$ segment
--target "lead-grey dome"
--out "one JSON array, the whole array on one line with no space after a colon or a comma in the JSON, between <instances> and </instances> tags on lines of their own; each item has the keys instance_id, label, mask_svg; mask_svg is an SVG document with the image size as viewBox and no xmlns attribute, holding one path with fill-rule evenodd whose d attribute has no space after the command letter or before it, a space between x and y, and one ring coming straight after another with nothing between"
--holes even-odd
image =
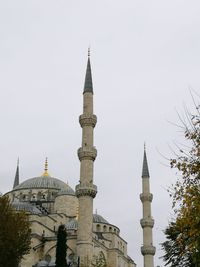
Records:
<instances>
[{"instance_id":1,"label":"lead-grey dome","mask_svg":"<svg viewBox=\"0 0 200 267\"><path fill-rule=\"evenodd\" d=\"M76 219L74 219L72 220L66 224L66 229L69 230L77 230L78 226L78 223Z\"/></svg>"},{"instance_id":2,"label":"lead-grey dome","mask_svg":"<svg viewBox=\"0 0 200 267\"><path fill-rule=\"evenodd\" d=\"M97 214L93 214L93 222L96 223L104 223L109 224L109 222L102 217L102 216Z\"/></svg>"},{"instance_id":3,"label":"lead-grey dome","mask_svg":"<svg viewBox=\"0 0 200 267\"><path fill-rule=\"evenodd\" d=\"M42 212L35 206L29 203L25 202L13 202L12 205L13 206L15 210L20 211L25 211L29 212L33 214L41 214Z\"/></svg>"},{"instance_id":4,"label":"lead-grey dome","mask_svg":"<svg viewBox=\"0 0 200 267\"><path fill-rule=\"evenodd\" d=\"M70 188L73 191L67 184L60 180L56 178L49 176L39 176L41 177L36 177L28 179L21 183L13 189L13 191L23 189L34 189L41 188L50 189L67 190Z\"/></svg>"},{"instance_id":5,"label":"lead-grey dome","mask_svg":"<svg viewBox=\"0 0 200 267\"><path fill-rule=\"evenodd\" d=\"M74 219L72 220L66 224L66 229L69 230L77 230L78 226L78 224L77 219ZM104 223L109 224L109 222L102 217L103 216L97 214L93 214L93 223Z\"/></svg>"},{"instance_id":6,"label":"lead-grey dome","mask_svg":"<svg viewBox=\"0 0 200 267\"><path fill-rule=\"evenodd\" d=\"M37 264L37 267L43 267L48 266L48 262L43 260L41 261Z\"/></svg>"},{"instance_id":7,"label":"lead-grey dome","mask_svg":"<svg viewBox=\"0 0 200 267\"><path fill-rule=\"evenodd\" d=\"M74 190L70 187L69 188L69 185L67 189L62 189L59 191L57 196L68 195L76 196L75 195L75 194Z\"/></svg>"}]
</instances>

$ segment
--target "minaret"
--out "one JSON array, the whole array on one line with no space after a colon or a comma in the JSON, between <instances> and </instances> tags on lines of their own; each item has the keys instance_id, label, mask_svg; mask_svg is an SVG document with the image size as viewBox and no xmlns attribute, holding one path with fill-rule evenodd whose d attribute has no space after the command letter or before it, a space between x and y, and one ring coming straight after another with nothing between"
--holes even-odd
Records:
<instances>
[{"instance_id":1,"label":"minaret","mask_svg":"<svg viewBox=\"0 0 200 267\"><path fill-rule=\"evenodd\" d=\"M19 186L19 159L18 157L17 164L17 165L15 177L13 186L13 190L18 184Z\"/></svg>"},{"instance_id":2,"label":"minaret","mask_svg":"<svg viewBox=\"0 0 200 267\"><path fill-rule=\"evenodd\" d=\"M79 116L79 121L82 128L82 146L78 150L78 155L80 162L80 178L79 183L76 187L76 195L79 201L78 223L77 242L77 254L79 258L80 262L80 267L90 267L93 255L92 233L93 223L93 198L95 198L97 191L97 187L93 183L93 167L94 161L97 155L97 151L93 144L93 131L97 121L96 117L93 113L93 88L91 71L90 58L90 52L88 49L88 59L85 80L83 95L83 114Z\"/></svg>"},{"instance_id":3,"label":"minaret","mask_svg":"<svg viewBox=\"0 0 200 267\"><path fill-rule=\"evenodd\" d=\"M150 192L150 185L149 181L150 179L146 154L146 148L144 147L143 167L142 172L142 194L140 194L140 199L143 205L143 219L140 220L141 227L143 228L143 245L141 248L141 252L144 257L144 267L154 267L154 257L156 249L153 245L152 230L152 229L154 225L154 221L151 215L151 204L153 197L153 196Z\"/></svg>"}]
</instances>

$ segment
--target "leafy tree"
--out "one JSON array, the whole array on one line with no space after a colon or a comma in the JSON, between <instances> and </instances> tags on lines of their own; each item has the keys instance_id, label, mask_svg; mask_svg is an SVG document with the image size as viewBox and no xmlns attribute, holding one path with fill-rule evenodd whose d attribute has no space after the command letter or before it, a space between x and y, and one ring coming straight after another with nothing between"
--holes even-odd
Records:
<instances>
[{"instance_id":1,"label":"leafy tree","mask_svg":"<svg viewBox=\"0 0 200 267\"><path fill-rule=\"evenodd\" d=\"M169 223L169 226L166 228L165 233L167 240L162 245L165 252L163 259L167 262L165 265L169 265L173 267L195 267L200 266L200 111L199 113L200 106L195 105L196 109L196 115L187 112L187 124L183 119L184 136L187 142L187 149L178 148L179 150L175 157L170 160L171 168L177 169L181 174L181 178L178 179L172 190L171 195L173 199L173 208L175 212L175 220Z\"/></svg>"},{"instance_id":2,"label":"leafy tree","mask_svg":"<svg viewBox=\"0 0 200 267\"><path fill-rule=\"evenodd\" d=\"M57 239L56 254L56 267L68 267L66 259L67 251L67 243L66 245L67 240L67 236L66 229L64 225L60 225L58 229Z\"/></svg>"},{"instance_id":3,"label":"leafy tree","mask_svg":"<svg viewBox=\"0 0 200 267\"><path fill-rule=\"evenodd\" d=\"M14 210L7 196L0 196L0 266L13 267L17 267L24 255L28 254L30 250L30 245L31 235L30 224L27 216L24 211L17 212Z\"/></svg>"}]
</instances>

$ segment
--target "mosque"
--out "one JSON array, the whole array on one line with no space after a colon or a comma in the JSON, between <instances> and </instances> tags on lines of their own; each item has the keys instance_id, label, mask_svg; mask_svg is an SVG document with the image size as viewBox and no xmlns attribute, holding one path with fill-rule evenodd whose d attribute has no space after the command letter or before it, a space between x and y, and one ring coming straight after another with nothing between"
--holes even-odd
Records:
<instances>
[{"instance_id":1,"label":"mosque","mask_svg":"<svg viewBox=\"0 0 200 267\"><path fill-rule=\"evenodd\" d=\"M20 183L19 170L19 165L18 163L14 182L13 189L7 193L13 206L17 211L21 210L25 210L28 214L31 225L31 249L29 254L24 257L20 264L20 267L36 267L55 266L55 256L57 236L57 231L60 224L65 225L67 233L67 261L70 266L90 267L94 266L99 267L136 267L134 260L129 257L127 253L127 242L120 235L120 229L109 221L98 214L93 214L93 200L97 193L97 187L93 182L93 172L94 162L97 155L97 151L93 143L93 134L95 126L97 122L97 117L93 113L93 87L90 60L90 54L88 58L83 95L83 113L79 118L79 122L82 129L82 144L78 151L78 157L80 161L80 178L74 191L66 182L51 176L48 172L48 163L46 158L44 172L41 176L28 179ZM151 216L151 202L153 197L150 192L148 164L147 163L146 151L144 150L143 166L142 173L142 191L140 198L143 205L143 217L140 222L143 232L143 245L141 248L141 252L144 257L144 267L154 267L154 260L155 248L153 245L152 230L154 222Z\"/></svg>"}]
</instances>

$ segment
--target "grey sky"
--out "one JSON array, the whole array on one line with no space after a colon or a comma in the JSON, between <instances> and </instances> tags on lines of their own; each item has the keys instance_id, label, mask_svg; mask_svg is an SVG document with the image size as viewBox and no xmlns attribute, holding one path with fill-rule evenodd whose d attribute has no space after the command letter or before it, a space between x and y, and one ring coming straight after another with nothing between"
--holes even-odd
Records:
<instances>
[{"instance_id":1,"label":"grey sky","mask_svg":"<svg viewBox=\"0 0 200 267\"><path fill-rule=\"evenodd\" d=\"M81 129L78 122L78 117L82 112L82 93L86 66L88 45L91 45L91 59L94 89L95 113L99 119L95 132L95 144L98 150L98 155L95 165L95 181L99 191L94 203L95 209L110 222L120 227L122 237L129 242L129 254L135 260L139 267L143 266L140 248L142 241L142 232L139 221L142 216L142 208L139 198L141 190L141 174L144 140L147 144L147 154L151 178L151 190L154 195L152 211L156 223L154 229L154 244L157 248L154 265L164 265L159 258L161 254L159 243L164 240L162 232L171 217L170 201L166 189L176 178L167 166L167 162L158 152L170 158L171 152L167 145L178 139L183 135L167 121L178 122L175 109L181 110L184 102L188 107L192 106L188 88L192 86L198 93L200 86L199 72L200 68L200 2L196 0L144 0L126 0L122 1L110 0L93 1L27 0L0 0L0 121L1 125L0 142L0 191L5 192L12 188L17 158L20 157L20 181L42 174L45 156L49 157L49 171L52 176L68 182L73 188L79 181L79 163L76 152L81 143Z\"/></svg>"}]
</instances>

